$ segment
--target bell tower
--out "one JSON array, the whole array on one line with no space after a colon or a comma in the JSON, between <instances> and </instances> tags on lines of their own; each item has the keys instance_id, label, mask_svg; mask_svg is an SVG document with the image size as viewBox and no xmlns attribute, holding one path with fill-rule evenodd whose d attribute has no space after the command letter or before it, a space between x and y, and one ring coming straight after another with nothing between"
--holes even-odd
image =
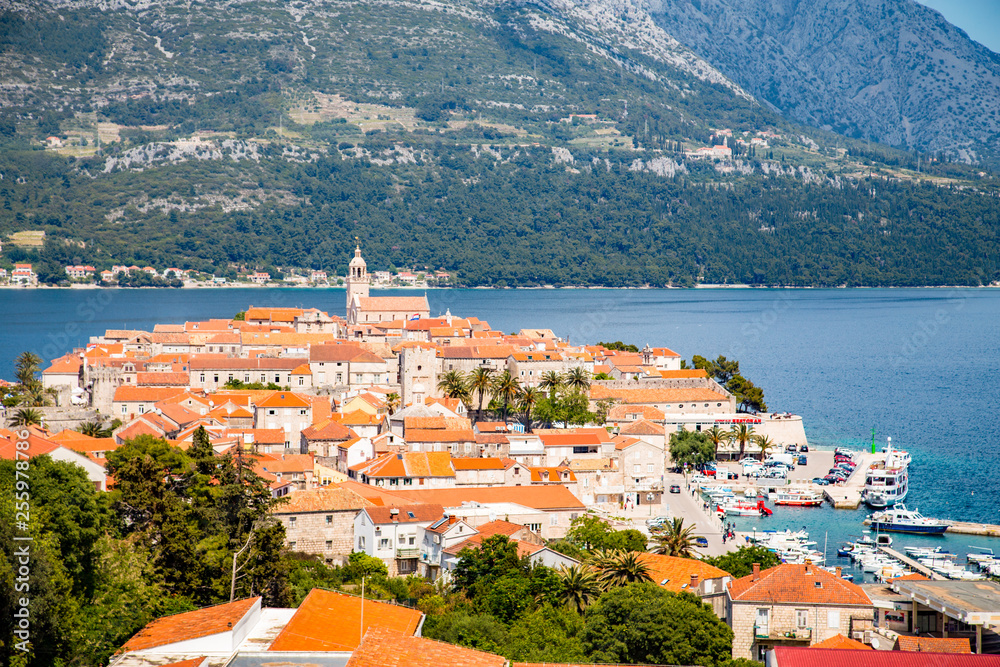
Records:
<instances>
[{"instance_id":1,"label":"bell tower","mask_svg":"<svg viewBox=\"0 0 1000 667\"><path fill-rule=\"evenodd\" d=\"M347 311L350 311L355 296L362 297L369 297L369 280L367 274L366 262L361 256L360 249L357 245L354 258L350 261L349 266L346 284L346 305Z\"/></svg>"}]
</instances>

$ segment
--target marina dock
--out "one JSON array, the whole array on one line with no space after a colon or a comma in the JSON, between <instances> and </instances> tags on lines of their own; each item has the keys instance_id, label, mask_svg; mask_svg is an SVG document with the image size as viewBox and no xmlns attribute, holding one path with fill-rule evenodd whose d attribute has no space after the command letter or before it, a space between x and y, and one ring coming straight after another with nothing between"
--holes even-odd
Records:
<instances>
[{"instance_id":1,"label":"marina dock","mask_svg":"<svg viewBox=\"0 0 1000 667\"><path fill-rule=\"evenodd\" d=\"M956 521L944 521L949 524L945 533L963 534L996 537L1000 537L1000 525L986 524L970 522ZM869 517L863 520L864 525L870 525L871 521Z\"/></svg>"},{"instance_id":2,"label":"marina dock","mask_svg":"<svg viewBox=\"0 0 1000 667\"><path fill-rule=\"evenodd\" d=\"M880 453L861 453L858 458L858 465L843 485L822 487L824 495L829 502L837 509L857 509L861 503L861 497L865 486L866 472L873 463L881 459L885 455Z\"/></svg>"},{"instance_id":3,"label":"marina dock","mask_svg":"<svg viewBox=\"0 0 1000 667\"><path fill-rule=\"evenodd\" d=\"M914 571L919 573L933 580L944 580L945 578L913 559L887 546L879 546L880 551L901 562Z\"/></svg>"}]
</instances>

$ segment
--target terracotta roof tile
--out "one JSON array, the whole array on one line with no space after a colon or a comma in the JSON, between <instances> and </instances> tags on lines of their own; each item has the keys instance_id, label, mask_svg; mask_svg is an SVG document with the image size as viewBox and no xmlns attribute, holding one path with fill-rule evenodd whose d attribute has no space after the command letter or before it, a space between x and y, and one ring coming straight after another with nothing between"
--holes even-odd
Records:
<instances>
[{"instance_id":1,"label":"terracotta roof tile","mask_svg":"<svg viewBox=\"0 0 1000 667\"><path fill-rule=\"evenodd\" d=\"M138 651L227 632L249 613L252 608L260 602L260 596L164 617L154 620L128 640L120 650L121 652Z\"/></svg>"},{"instance_id":2,"label":"terracotta roof tile","mask_svg":"<svg viewBox=\"0 0 1000 667\"><path fill-rule=\"evenodd\" d=\"M629 435L665 435L665 427L646 420L647 419L641 419L621 427L620 434Z\"/></svg>"},{"instance_id":3,"label":"terracotta roof tile","mask_svg":"<svg viewBox=\"0 0 1000 667\"><path fill-rule=\"evenodd\" d=\"M904 636L900 635L897 639L896 648L901 651L908 652L922 652L952 654L968 654L972 653L970 638L951 638L917 637Z\"/></svg>"},{"instance_id":4,"label":"terracotta roof tile","mask_svg":"<svg viewBox=\"0 0 1000 667\"><path fill-rule=\"evenodd\" d=\"M320 488L295 492L286 496L287 502L277 506L273 512L277 514L287 514L319 512L355 511L373 506L373 504L353 491L342 487L329 486Z\"/></svg>"},{"instance_id":5,"label":"terracotta roof tile","mask_svg":"<svg viewBox=\"0 0 1000 667\"><path fill-rule=\"evenodd\" d=\"M408 442L415 443L440 442L476 442L476 435L471 429L459 430L437 429L407 429L405 432L405 437Z\"/></svg>"},{"instance_id":6,"label":"terracotta roof tile","mask_svg":"<svg viewBox=\"0 0 1000 667\"><path fill-rule=\"evenodd\" d=\"M462 457L460 458L452 458L451 463L455 470L504 470L505 468L500 459L496 458L482 458Z\"/></svg>"},{"instance_id":7,"label":"terracotta roof tile","mask_svg":"<svg viewBox=\"0 0 1000 667\"><path fill-rule=\"evenodd\" d=\"M776 646L772 654L774 663L783 667L815 667L819 665L827 667L929 667L1000 667L1000 655L962 655L935 653L912 653L901 651L865 651L834 649L818 649L807 647Z\"/></svg>"},{"instance_id":8,"label":"terracotta roof tile","mask_svg":"<svg viewBox=\"0 0 1000 667\"><path fill-rule=\"evenodd\" d=\"M138 372L136 378L136 382L138 386L167 387L188 387L190 380L189 372Z\"/></svg>"},{"instance_id":9,"label":"terracotta roof tile","mask_svg":"<svg viewBox=\"0 0 1000 667\"><path fill-rule=\"evenodd\" d=\"M115 402L150 402L154 403L171 398L180 393L184 393L182 389L170 387L165 388L155 387L135 387L122 385L116 388L113 400Z\"/></svg>"},{"instance_id":10,"label":"terracotta roof tile","mask_svg":"<svg viewBox=\"0 0 1000 667\"><path fill-rule=\"evenodd\" d=\"M472 667L505 667L507 660L501 656L412 635L385 628L373 628L368 630L361 644L347 663L347 667L449 667L453 666Z\"/></svg>"},{"instance_id":11,"label":"terracotta roof tile","mask_svg":"<svg viewBox=\"0 0 1000 667\"><path fill-rule=\"evenodd\" d=\"M444 512L443 508L440 504L422 503L423 504L401 505L372 506L364 509L375 525L380 525L396 523L408 523L431 522L441 518Z\"/></svg>"},{"instance_id":12,"label":"terracotta roof tile","mask_svg":"<svg viewBox=\"0 0 1000 667\"><path fill-rule=\"evenodd\" d=\"M686 591L691 582L691 575L697 575L699 580L714 579L731 575L723 570L696 559L684 558L648 553L643 553L638 557L648 566L651 579L665 589L675 592Z\"/></svg>"},{"instance_id":13,"label":"terracotta roof tile","mask_svg":"<svg viewBox=\"0 0 1000 667\"><path fill-rule=\"evenodd\" d=\"M307 440L316 441L346 441L356 437L356 434L337 420L330 417L329 419L319 422L302 430L301 433Z\"/></svg>"},{"instance_id":14,"label":"terracotta roof tile","mask_svg":"<svg viewBox=\"0 0 1000 667\"><path fill-rule=\"evenodd\" d=\"M783 564L760 572L759 578L755 580L752 574L730 582L728 591L734 601L747 602L773 602L778 603L859 605L870 607L872 603L868 596L858 585L845 581L835 574L813 566L794 564Z\"/></svg>"},{"instance_id":15,"label":"terracotta roof tile","mask_svg":"<svg viewBox=\"0 0 1000 667\"><path fill-rule=\"evenodd\" d=\"M472 536L458 544L453 545L442 550L445 553L453 556L457 555L466 548L475 549L481 548L483 541L491 535L484 535L480 533ZM545 548L544 545L531 543L514 539L509 540L515 543L517 547L519 557L529 556Z\"/></svg>"},{"instance_id":16,"label":"terracotta roof tile","mask_svg":"<svg viewBox=\"0 0 1000 667\"><path fill-rule=\"evenodd\" d=\"M563 485L539 485L537 486L505 487L480 487L410 490L393 490L392 495L408 499L412 502L438 503L446 507L460 507L463 502L496 503L510 502L535 509L547 510L556 509L579 509L585 506Z\"/></svg>"},{"instance_id":17,"label":"terracotta roof tile","mask_svg":"<svg viewBox=\"0 0 1000 667\"><path fill-rule=\"evenodd\" d=\"M611 388L598 384L592 384L590 392L590 400L616 399L627 404L634 404L702 402L728 402L728 398L718 392L705 388L629 388L625 389Z\"/></svg>"},{"instance_id":18,"label":"terracotta roof tile","mask_svg":"<svg viewBox=\"0 0 1000 667\"><path fill-rule=\"evenodd\" d=\"M268 651L353 651L359 646L362 633L374 628L393 630L412 637L420 625L423 614L416 610L379 601L363 600L363 613L361 597L315 588L307 595L289 622L269 647Z\"/></svg>"},{"instance_id":19,"label":"terracotta roof tile","mask_svg":"<svg viewBox=\"0 0 1000 667\"><path fill-rule=\"evenodd\" d=\"M837 634L825 640L812 645L810 648L819 649L839 649L862 650L873 650L871 647L863 643L847 637L841 634Z\"/></svg>"},{"instance_id":20,"label":"terracotta roof tile","mask_svg":"<svg viewBox=\"0 0 1000 667\"><path fill-rule=\"evenodd\" d=\"M276 391L256 405L260 408L307 408L311 407L311 403L307 398L291 392L282 392Z\"/></svg>"}]
</instances>

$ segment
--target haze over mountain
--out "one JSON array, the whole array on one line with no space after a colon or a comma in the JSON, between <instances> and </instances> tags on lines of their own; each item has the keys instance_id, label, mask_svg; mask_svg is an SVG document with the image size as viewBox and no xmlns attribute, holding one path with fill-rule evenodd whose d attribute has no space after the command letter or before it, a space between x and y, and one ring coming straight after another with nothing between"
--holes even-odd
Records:
<instances>
[{"instance_id":1,"label":"haze over mountain","mask_svg":"<svg viewBox=\"0 0 1000 667\"><path fill-rule=\"evenodd\" d=\"M22 230L45 231L49 240L40 252L5 243L0 265L36 261L49 281L65 279L64 264L177 266L231 277L259 267L343 270L347 248L361 235L372 267L426 266L451 271L458 283L479 285L743 283L821 285L983 284L1000 280L1000 223L996 176L989 168L939 160L828 132L788 118L765 102L805 97L788 115L811 109L804 120L865 136L861 128L907 129L903 136L966 159L991 157L969 138L995 127L994 61L975 64L958 56L983 51L942 23L937 73L962 67L976 96L954 97L950 113L933 111L940 98L899 92L907 81L887 54L875 73L825 47L836 33L862 50L874 32L849 5L811 20L826 42L780 45L727 4L662 3L654 14L637 0L415 0L221 1L32 0L0 8L0 238ZM747 74L814 61L791 55L796 44L826 69L776 80L773 97ZM824 78L852 85L862 75L870 82L853 100L837 99ZM720 57L720 41L768 45L745 51L741 67ZM773 5L791 35L807 34L808 7L788 18ZM926 75L920 84L938 96L948 95L947 76ZM918 34L896 11L891 22L903 35ZM897 97L914 106L897 104L907 123L890 118ZM732 34L714 26L715 19L733 21Z\"/></svg>"},{"instance_id":2,"label":"haze over mountain","mask_svg":"<svg viewBox=\"0 0 1000 667\"><path fill-rule=\"evenodd\" d=\"M995 162L1000 153L1000 56L972 40L935 11L912 0L827 0L820 2L793 0L651 0L649 7L656 23L757 97L795 120L851 136L928 152L939 152L967 160Z\"/></svg>"}]
</instances>

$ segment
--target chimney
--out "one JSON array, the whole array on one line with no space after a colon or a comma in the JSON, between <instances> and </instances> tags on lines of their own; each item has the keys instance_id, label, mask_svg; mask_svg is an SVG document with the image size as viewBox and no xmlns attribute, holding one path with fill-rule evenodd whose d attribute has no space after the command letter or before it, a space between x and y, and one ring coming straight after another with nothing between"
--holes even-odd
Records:
<instances>
[{"instance_id":1,"label":"chimney","mask_svg":"<svg viewBox=\"0 0 1000 667\"><path fill-rule=\"evenodd\" d=\"M838 579L842 577L842 568L839 566L837 566L836 569L836 575Z\"/></svg>"},{"instance_id":2,"label":"chimney","mask_svg":"<svg viewBox=\"0 0 1000 667\"><path fill-rule=\"evenodd\" d=\"M752 581L756 581L760 579L760 563L753 563L752 568L753 566L752 575Z\"/></svg>"},{"instance_id":3,"label":"chimney","mask_svg":"<svg viewBox=\"0 0 1000 667\"><path fill-rule=\"evenodd\" d=\"M698 588L699 580L699 575L693 572L690 576L689 590Z\"/></svg>"},{"instance_id":4,"label":"chimney","mask_svg":"<svg viewBox=\"0 0 1000 667\"><path fill-rule=\"evenodd\" d=\"M811 569L811 563L807 560L805 563L805 574L810 575L808 574L812 574Z\"/></svg>"}]
</instances>

